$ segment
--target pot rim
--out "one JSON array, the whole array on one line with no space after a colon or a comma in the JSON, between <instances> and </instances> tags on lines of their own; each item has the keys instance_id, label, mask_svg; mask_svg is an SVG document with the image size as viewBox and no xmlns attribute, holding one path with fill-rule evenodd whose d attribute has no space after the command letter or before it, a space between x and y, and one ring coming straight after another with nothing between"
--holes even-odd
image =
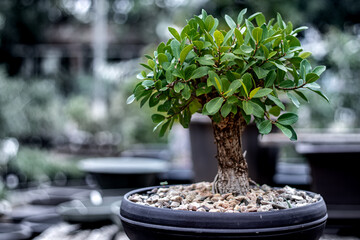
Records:
<instances>
[{"instance_id":1,"label":"pot rim","mask_svg":"<svg viewBox=\"0 0 360 240\"><path fill-rule=\"evenodd\" d=\"M316 202L305 206L275 211L263 212L233 213L211 212L201 212L160 208L150 206L146 206L131 202L128 197L136 193L142 193L150 190L154 188L168 187L170 186L154 186L134 190L129 192L125 195L121 204L120 215L125 219L146 224L163 225L169 226L202 229L200 228L211 229L218 229L220 223L221 229L247 229L266 228L273 228L287 226L293 226L320 221L325 221L327 218L327 211L325 203L322 197ZM304 191L313 196L315 193Z\"/></svg>"}]
</instances>

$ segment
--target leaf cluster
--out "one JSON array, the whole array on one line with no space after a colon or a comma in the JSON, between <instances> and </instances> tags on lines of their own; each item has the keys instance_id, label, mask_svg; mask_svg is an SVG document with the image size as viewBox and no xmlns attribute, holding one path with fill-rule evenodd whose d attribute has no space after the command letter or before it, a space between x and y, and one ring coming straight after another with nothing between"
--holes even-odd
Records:
<instances>
[{"instance_id":1,"label":"leaf cluster","mask_svg":"<svg viewBox=\"0 0 360 240\"><path fill-rule=\"evenodd\" d=\"M291 22L285 23L279 13L275 19L267 21L262 13L258 12L246 18L246 8L240 12L235 20L225 14L225 20L228 26L226 30L218 29L219 20L208 14L203 10L201 15L192 17L180 32L173 28L169 27L169 31L173 37L166 42L160 43L152 56L146 55L147 62L140 64L146 69L136 76L141 80L134 89L133 94L129 97L128 103L138 100L141 106L148 103L150 107L156 107L158 112L152 116L152 121L158 125L154 129L160 128L160 137L177 121L181 123L183 127L188 128L192 114L198 112L211 117L213 121L217 121L240 114L244 117L248 124L253 118L261 134L268 134L274 125L292 140L296 140L296 134L292 126L298 119L297 114L287 112L280 96L285 95L297 107L301 106L299 99L308 102L304 89L315 93L328 100L326 96L319 90L320 86L316 82L325 70L325 66L318 66L313 68L307 59L312 54L304 51L297 36L298 32L303 31L307 27L301 27L294 29Z\"/></svg>"}]
</instances>

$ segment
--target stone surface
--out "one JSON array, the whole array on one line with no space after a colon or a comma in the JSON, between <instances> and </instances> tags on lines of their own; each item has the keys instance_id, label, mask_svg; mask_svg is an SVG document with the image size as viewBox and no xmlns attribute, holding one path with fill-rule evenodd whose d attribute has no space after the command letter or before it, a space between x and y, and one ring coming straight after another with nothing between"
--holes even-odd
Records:
<instances>
[{"instance_id":1,"label":"stone surface","mask_svg":"<svg viewBox=\"0 0 360 240\"><path fill-rule=\"evenodd\" d=\"M176 210L201 211L204 212L227 212L231 213L248 212L258 212L277 211L283 209L294 208L304 206L319 201L320 195L311 196L305 192L286 186L282 188L272 188L266 185L259 186L254 184L248 193L244 195L235 196L231 193L223 194L214 194L211 192L212 188L212 184L208 182L202 182L189 185L178 185L166 187L155 188L143 195L135 194L129 197L129 200L135 203L160 208L168 208Z\"/></svg>"}]
</instances>

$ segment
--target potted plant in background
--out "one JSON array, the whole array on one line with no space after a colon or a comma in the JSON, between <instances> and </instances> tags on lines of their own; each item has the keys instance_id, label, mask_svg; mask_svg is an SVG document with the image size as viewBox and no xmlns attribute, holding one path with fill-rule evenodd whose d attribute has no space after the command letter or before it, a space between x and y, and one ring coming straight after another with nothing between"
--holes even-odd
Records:
<instances>
[{"instance_id":1,"label":"potted plant in background","mask_svg":"<svg viewBox=\"0 0 360 240\"><path fill-rule=\"evenodd\" d=\"M161 137L177 122L187 129L192 115L197 112L207 115L211 119L217 149L218 171L213 183L200 183L187 186L160 187L141 189L128 193L124 198L121 208L121 217L124 228L130 239L212 239L216 238L237 239L310 239L319 239L324 228L327 216L325 203L320 196L289 188L275 189L253 183L248 176L248 169L241 138L246 125L254 121L261 134L268 134L275 126L292 140L296 140L297 136L292 126L299 117L294 113L287 112L282 100L287 97L298 108L300 104L298 98L308 101L302 90L309 90L327 99L316 82L325 69L324 65L313 68L306 59L311 53L304 52L296 34L307 27L293 29L292 22L285 23L279 14L267 23L262 13L256 13L245 19L246 8L239 13L236 22L229 16L224 15L229 30L218 30L219 21L203 10L202 14L189 20L180 33L173 28L168 28L173 38L159 44L153 56L145 55L148 59L146 64L140 64L149 71L143 71L137 76L141 81L135 87L133 94L128 99L128 103L138 100L141 106L148 103L150 107L157 107L158 113L151 116Z\"/></svg>"}]
</instances>

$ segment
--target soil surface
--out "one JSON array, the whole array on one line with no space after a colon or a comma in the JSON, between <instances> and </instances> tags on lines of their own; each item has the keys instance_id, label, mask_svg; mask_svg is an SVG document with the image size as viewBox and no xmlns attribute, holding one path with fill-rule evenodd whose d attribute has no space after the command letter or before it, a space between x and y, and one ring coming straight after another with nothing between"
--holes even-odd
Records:
<instances>
[{"instance_id":1,"label":"soil surface","mask_svg":"<svg viewBox=\"0 0 360 240\"><path fill-rule=\"evenodd\" d=\"M227 212L231 213L248 212L259 212L276 211L284 209L300 207L319 201L321 198L319 194L311 195L304 191L299 190L286 186L282 188L272 188L267 185L252 185L250 191L245 195L238 195L236 196L231 193L221 195L212 193L212 183L208 182L202 182L189 185L178 185L155 188L145 194L135 194L130 196L129 200L135 203L148 206L178 210L209 212Z\"/></svg>"}]
</instances>

